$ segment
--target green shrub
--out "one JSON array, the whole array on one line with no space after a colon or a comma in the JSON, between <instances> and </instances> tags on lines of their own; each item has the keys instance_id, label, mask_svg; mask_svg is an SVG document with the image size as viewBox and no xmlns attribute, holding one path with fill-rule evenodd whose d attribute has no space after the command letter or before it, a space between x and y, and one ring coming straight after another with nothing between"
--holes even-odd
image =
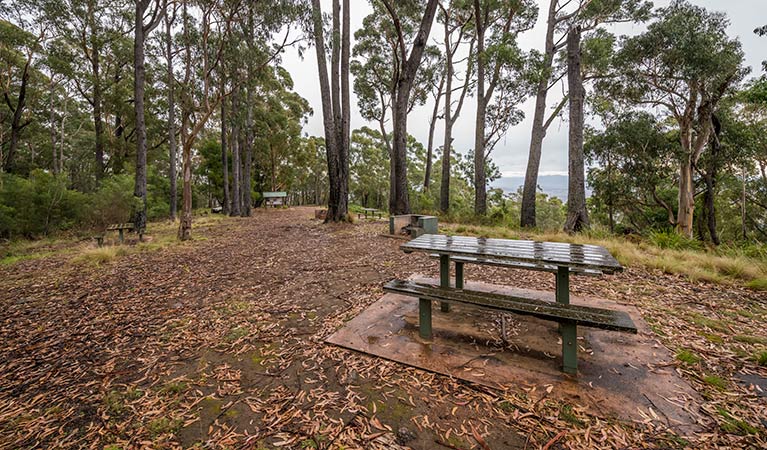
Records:
<instances>
[{"instance_id":1,"label":"green shrub","mask_svg":"<svg viewBox=\"0 0 767 450\"><path fill-rule=\"evenodd\" d=\"M15 236L32 237L47 235L53 231L70 229L81 221L87 199L85 194L67 189L67 181L64 175L56 175L40 169L32 171L27 179L6 173L0 180L0 235L10 238Z\"/></svg>"},{"instance_id":2,"label":"green shrub","mask_svg":"<svg viewBox=\"0 0 767 450\"><path fill-rule=\"evenodd\" d=\"M112 176L103 180L98 190L90 195L89 225L97 229L102 230L106 228L109 224L126 222L130 220L132 209L140 207L140 200L133 196L134 181L132 177L126 174Z\"/></svg>"}]
</instances>

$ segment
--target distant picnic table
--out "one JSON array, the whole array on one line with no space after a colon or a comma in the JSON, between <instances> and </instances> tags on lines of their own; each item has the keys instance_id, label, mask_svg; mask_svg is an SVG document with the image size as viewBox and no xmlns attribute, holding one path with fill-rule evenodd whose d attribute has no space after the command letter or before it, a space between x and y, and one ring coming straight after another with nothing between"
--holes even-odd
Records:
<instances>
[{"instance_id":1,"label":"distant picnic table","mask_svg":"<svg viewBox=\"0 0 767 450\"><path fill-rule=\"evenodd\" d=\"M383 214L380 210L373 208L362 208L363 213L358 213L358 218L360 218L363 214L364 212L364 218L367 219L369 215L373 218L377 215L379 219L381 219Z\"/></svg>"},{"instance_id":2,"label":"distant picnic table","mask_svg":"<svg viewBox=\"0 0 767 450\"><path fill-rule=\"evenodd\" d=\"M442 312L449 312L449 303L459 303L535 317L559 323L562 340L563 371L573 374L577 372L577 325L636 334L637 328L626 312L570 304L569 287L569 274L598 276L623 271L622 267L606 249L600 246L547 242L425 234L400 246L405 253L424 252L440 258L440 286L402 280L392 280L383 287L385 291L419 298L419 331L422 338L430 339L432 334L431 319L431 301L440 301ZM489 265L550 272L556 275L556 302L552 302L515 295L509 295L464 289L463 267L465 263ZM450 286L450 260L455 263L455 286Z\"/></svg>"}]
</instances>

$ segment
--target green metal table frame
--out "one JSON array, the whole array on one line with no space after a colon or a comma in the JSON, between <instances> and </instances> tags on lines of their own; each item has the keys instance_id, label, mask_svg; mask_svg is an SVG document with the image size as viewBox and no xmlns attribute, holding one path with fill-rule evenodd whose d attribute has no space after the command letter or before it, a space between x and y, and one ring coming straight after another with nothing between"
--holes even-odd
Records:
<instances>
[{"instance_id":1,"label":"green metal table frame","mask_svg":"<svg viewBox=\"0 0 767 450\"><path fill-rule=\"evenodd\" d=\"M577 327L575 323L562 322L558 325L562 340L563 371L569 374L577 374ZM431 300L425 299L419 299L419 335L424 339L432 339L432 309ZM556 274L556 289L555 294L556 302L562 304L570 304L569 281L570 269L566 266L558 266ZM440 254L440 287L445 288L450 287L450 256L446 254ZM463 290L464 282L464 263L455 261L455 288ZM450 311L450 305L446 302L441 302L440 311L446 313Z\"/></svg>"}]
</instances>

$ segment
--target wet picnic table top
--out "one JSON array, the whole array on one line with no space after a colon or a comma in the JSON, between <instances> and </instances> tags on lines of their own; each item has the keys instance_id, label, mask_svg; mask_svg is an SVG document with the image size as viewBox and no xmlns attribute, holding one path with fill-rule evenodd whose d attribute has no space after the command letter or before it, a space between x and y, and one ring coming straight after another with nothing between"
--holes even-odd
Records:
<instances>
[{"instance_id":1,"label":"wet picnic table top","mask_svg":"<svg viewBox=\"0 0 767 450\"><path fill-rule=\"evenodd\" d=\"M400 246L404 252L425 252L453 256L472 257L480 260L485 259L523 262L538 265L552 265L562 267L571 267L596 269L608 274L622 271L623 268L607 249L595 245L503 239L463 236L451 236L435 234L425 234Z\"/></svg>"}]
</instances>

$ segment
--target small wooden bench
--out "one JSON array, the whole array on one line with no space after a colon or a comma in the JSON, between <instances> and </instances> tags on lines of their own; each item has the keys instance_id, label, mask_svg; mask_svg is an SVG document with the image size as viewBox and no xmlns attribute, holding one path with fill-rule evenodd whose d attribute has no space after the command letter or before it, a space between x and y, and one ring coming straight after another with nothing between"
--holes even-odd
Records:
<instances>
[{"instance_id":1,"label":"small wooden bench","mask_svg":"<svg viewBox=\"0 0 767 450\"><path fill-rule=\"evenodd\" d=\"M393 280L384 285L383 291L419 298L419 335L426 340L432 337L432 301L467 304L499 311L531 316L565 325L561 327L563 363L565 367L577 367L577 325L581 326L637 334L637 328L626 312L576 305L550 302L537 299L449 287L440 287L411 281Z\"/></svg>"},{"instance_id":2,"label":"small wooden bench","mask_svg":"<svg viewBox=\"0 0 767 450\"><path fill-rule=\"evenodd\" d=\"M110 225L105 229L108 231L118 231L119 235L119 241L121 244L124 243L124 231L130 232L134 231L134 223L123 223L121 224L114 224Z\"/></svg>"},{"instance_id":3,"label":"small wooden bench","mask_svg":"<svg viewBox=\"0 0 767 450\"><path fill-rule=\"evenodd\" d=\"M488 265L507 268L540 271L557 274L558 270L558 266L547 264L536 264L527 262L503 260L490 258L484 258L457 256L452 256L450 259L458 265L467 263L476 264ZM570 267L569 271L571 275L592 276L601 276L604 272L597 269L593 269L577 267ZM440 254L429 254L430 258L439 259ZM457 271L463 272L462 268Z\"/></svg>"}]
</instances>

